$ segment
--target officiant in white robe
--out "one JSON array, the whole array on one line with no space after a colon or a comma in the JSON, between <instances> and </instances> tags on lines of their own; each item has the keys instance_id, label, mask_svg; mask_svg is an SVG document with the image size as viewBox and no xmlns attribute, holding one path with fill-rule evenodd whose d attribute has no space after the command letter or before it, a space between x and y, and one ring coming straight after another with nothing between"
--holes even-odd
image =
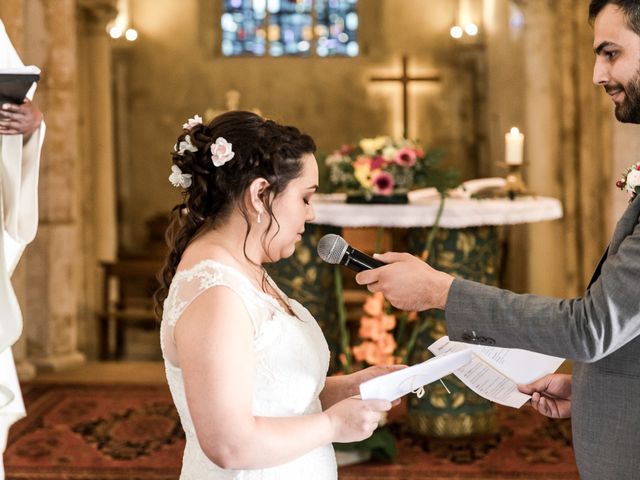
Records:
<instances>
[{"instance_id":1,"label":"officiant in white robe","mask_svg":"<svg viewBox=\"0 0 640 480\"><path fill-rule=\"evenodd\" d=\"M0 478L4 478L2 456L6 447L8 431L11 425L26 414L18 381L11 347L22 333L22 318L19 306L11 284L11 276L25 247L35 236L38 223L38 211L37 192L40 155L45 133L45 125L38 107L31 102L36 86L35 82L27 94L27 99L22 105L0 104L0 111L0 393ZM0 68L4 69L24 66L6 33L4 25L0 19Z\"/></svg>"}]
</instances>

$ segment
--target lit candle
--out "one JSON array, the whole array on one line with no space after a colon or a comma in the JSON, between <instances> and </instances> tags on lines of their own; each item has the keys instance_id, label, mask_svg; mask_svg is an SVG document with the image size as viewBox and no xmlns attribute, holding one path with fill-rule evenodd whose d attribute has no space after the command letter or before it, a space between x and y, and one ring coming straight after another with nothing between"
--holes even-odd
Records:
<instances>
[{"instance_id":1,"label":"lit candle","mask_svg":"<svg viewBox=\"0 0 640 480\"><path fill-rule=\"evenodd\" d=\"M523 162L523 154L524 134L520 133L519 129L515 127L512 127L509 133L505 134L505 153L506 163L510 165L521 165Z\"/></svg>"}]
</instances>

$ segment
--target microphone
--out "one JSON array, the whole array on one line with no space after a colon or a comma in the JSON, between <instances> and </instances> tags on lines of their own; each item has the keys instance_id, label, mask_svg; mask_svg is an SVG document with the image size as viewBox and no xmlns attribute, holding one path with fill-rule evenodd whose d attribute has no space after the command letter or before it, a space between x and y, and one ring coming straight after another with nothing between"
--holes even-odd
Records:
<instances>
[{"instance_id":1,"label":"microphone","mask_svg":"<svg viewBox=\"0 0 640 480\"><path fill-rule=\"evenodd\" d=\"M317 248L318 254L322 260L330 264L341 264L356 272L377 268L386 265L386 264L373 258L370 256L350 246L341 236L334 234L327 234L320 239Z\"/></svg>"}]
</instances>

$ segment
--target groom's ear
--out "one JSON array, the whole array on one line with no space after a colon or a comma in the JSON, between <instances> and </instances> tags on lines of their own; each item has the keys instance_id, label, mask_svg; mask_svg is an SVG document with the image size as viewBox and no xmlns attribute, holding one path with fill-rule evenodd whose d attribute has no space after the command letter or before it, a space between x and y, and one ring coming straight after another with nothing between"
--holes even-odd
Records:
<instances>
[{"instance_id":1,"label":"groom's ear","mask_svg":"<svg viewBox=\"0 0 640 480\"><path fill-rule=\"evenodd\" d=\"M262 178L258 178L253 180L248 189L248 204L257 212L263 212L265 207L264 206L264 197L266 190L270 184L266 179Z\"/></svg>"}]
</instances>

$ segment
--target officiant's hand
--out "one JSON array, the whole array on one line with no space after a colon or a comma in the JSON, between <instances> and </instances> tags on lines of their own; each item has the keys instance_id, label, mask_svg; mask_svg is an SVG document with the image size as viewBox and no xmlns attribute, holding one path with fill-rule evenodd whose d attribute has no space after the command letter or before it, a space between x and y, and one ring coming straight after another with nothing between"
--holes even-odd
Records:
<instances>
[{"instance_id":1,"label":"officiant's hand","mask_svg":"<svg viewBox=\"0 0 640 480\"><path fill-rule=\"evenodd\" d=\"M387 300L396 308L409 311L420 311L432 308L444 309L453 277L448 274L434 269L420 259L407 253L387 252L389 253L373 255L376 259L389 264L378 268L361 272L355 277L358 284L366 285L370 292L382 292Z\"/></svg>"},{"instance_id":2,"label":"officiant's hand","mask_svg":"<svg viewBox=\"0 0 640 480\"><path fill-rule=\"evenodd\" d=\"M0 134L5 135L12 135L23 134L26 140L30 137L32 133L38 129L42 121L42 114L36 104L25 98L24 102L20 105L8 103L3 104L0 110Z\"/></svg>"},{"instance_id":3,"label":"officiant's hand","mask_svg":"<svg viewBox=\"0 0 640 480\"><path fill-rule=\"evenodd\" d=\"M550 374L528 385L518 385L518 389L523 393L531 395L531 406L540 413L551 418L567 418L571 416L571 375L563 374Z\"/></svg>"}]
</instances>

